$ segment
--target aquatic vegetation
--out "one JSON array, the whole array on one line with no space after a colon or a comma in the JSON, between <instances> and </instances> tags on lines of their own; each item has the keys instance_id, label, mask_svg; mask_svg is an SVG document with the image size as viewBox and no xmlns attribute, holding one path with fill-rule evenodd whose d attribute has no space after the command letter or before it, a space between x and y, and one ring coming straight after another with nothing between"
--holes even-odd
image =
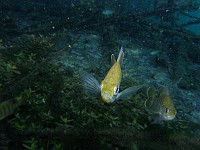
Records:
<instances>
[{"instance_id":1,"label":"aquatic vegetation","mask_svg":"<svg viewBox=\"0 0 200 150\"><path fill-rule=\"evenodd\" d=\"M14 55L19 58L20 57L24 57L25 54L27 54L29 55L29 59L34 56L30 56L34 54L37 59L41 59L47 57L47 56L51 51L52 48L54 44L56 39L55 38L52 34L52 36L47 36L39 35L41 36L29 35L22 35L22 36L16 39L17 44L12 46L15 48L10 48L12 52L13 51L19 52Z\"/></svg>"},{"instance_id":2,"label":"aquatic vegetation","mask_svg":"<svg viewBox=\"0 0 200 150\"><path fill-rule=\"evenodd\" d=\"M53 128L50 130L57 132L57 129L63 128L63 131L61 131L61 136L67 134L69 129L74 130L80 129L80 131L87 129L89 130L93 128L98 129L120 127L125 126L123 127L130 126L135 126L139 129L141 129L139 123L132 123L132 119L139 114L135 113L131 114L130 113L131 117L126 113L130 112L128 110L124 111L122 108L127 107L122 105L127 102L124 102L115 106L111 106L107 108L98 101L96 102L90 98L86 97L82 97L81 89L82 89L78 76L74 74L73 77L65 78L65 84L63 89L63 93L59 99L55 103L59 102L59 112L57 108L55 113L50 113L48 104L48 100L44 103L37 103L41 98L31 101L31 95L36 95L36 93L29 91L25 92L30 102L29 106L28 104L29 109L25 112L20 108L20 114L16 114L16 119L10 122L15 130L19 133L25 134L23 135L29 134L30 130L36 137L39 129L39 134L51 134L44 130L47 128ZM33 140L32 147L36 144ZM119 110L119 114L116 113L118 109ZM60 118L56 117L60 115L62 116ZM52 107L51 111L55 110ZM55 109L55 104L52 104L54 107ZM57 134L56 137L60 137ZM34 114L33 116L29 114Z\"/></svg>"},{"instance_id":3,"label":"aquatic vegetation","mask_svg":"<svg viewBox=\"0 0 200 150\"><path fill-rule=\"evenodd\" d=\"M21 103L23 102L16 102L18 101L11 99L13 100L8 100L0 103L0 120L1 120L7 117L12 114L13 114L13 113L17 107L18 107L23 104Z\"/></svg>"},{"instance_id":4,"label":"aquatic vegetation","mask_svg":"<svg viewBox=\"0 0 200 150\"><path fill-rule=\"evenodd\" d=\"M128 97L127 100L122 101L118 101L113 105L107 106L102 104L101 99L84 96L79 75L71 70L71 68L66 68L63 75L59 70L57 66L49 61L42 61L50 55L52 46L44 42L39 43L39 39L33 47L37 48L42 46L44 43L44 49L42 54L44 58L38 57L41 53L35 49L17 46L9 50L14 50L13 56L9 53L7 54L3 64L4 69L1 75L5 77L1 81L1 91L3 91L1 97L5 99L13 97L20 101L24 99L26 102L23 106L19 107L14 115L7 118L3 121L8 121L9 128L15 136L9 135L10 139L16 141L16 137L20 137L17 140L17 144L12 147L19 148L23 147L27 149L45 149L49 146L60 149L64 149L70 145L72 149L77 141L83 140L77 148L81 147L89 141L93 144L102 147L111 143L111 149L115 144L118 147L124 148L137 147L134 143L144 138L144 135L147 129L151 127L148 120L148 115L144 107L144 102L146 98L145 89L140 90L136 95ZM185 130L186 128L181 123L174 127L174 122L173 122L166 125L161 123L164 131L167 127L171 130ZM124 90L128 86L133 86L135 82L128 78L123 81L120 89ZM118 142L120 136L124 136L128 144L124 146L124 141ZM9 80L11 85L9 91L4 81ZM6 62L10 57L15 58L8 63ZM63 53L61 51L52 56L56 56ZM108 141L107 137L112 137L112 141ZM96 135L94 140L90 140L93 135ZM129 138L135 136L133 142ZM15 74L16 70L21 73ZM45 37L44 41L49 38ZM17 49L21 50L25 51L17 51ZM28 44L30 42L25 40ZM50 137L47 139L43 137ZM13 88L17 86L17 89Z\"/></svg>"},{"instance_id":5,"label":"aquatic vegetation","mask_svg":"<svg viewBox=\"0 0 200 150\"><path fill-rule=\"evenodd\" d=\"M10 128L15 134L13 138L11 135L11 140L17 136L19 133L25 136L18 138L18 145L12 145L15 147L20 147L22 146L28 149L40 148L45 147L45 139L37 135L38 131L44 134L50 134L47 132L42 132L43 130L48 129L57 131L60 128L64 128L61 135L65 135L65 130L70 129L76 130L78 128L82 129L87 128L88 130L95 128L95 129L110 128L126 126L137 126L139 129L141 125L137 122L133 123L131 118L134 118L134 114L129 115L125 115L128 110L117 114L114 110L124 108L120 105L105 107L101 102L88 97L84 97L82 91L82 86L79 77L76 73L71 73L71 70L65 72L69 72L69 76L67 75L63 76L57 69L59 69L49 61L45 61L51 51L52 46L50 38L41 36L40 37L28 36L26 38L18 39L15 45L7 51L3 52L6 59L3 59L3 70L1 73L1 99L3 100L11 98L14 98L18 101L24 100L25 104L17 109L17 111L13 116L4 119L9 121ZM52 142L55 140L50 138L48 143L55 143L54 147L63 147L62 142ZM31 132L36 135L27 141L26 136ZM61 141L62 141L59 135L55 136ZM32 44L31 41L35 41ZM32 48L28 45L32 45ZM123 113L123 118L121 115Z\"/></svg>"}]
</instances>

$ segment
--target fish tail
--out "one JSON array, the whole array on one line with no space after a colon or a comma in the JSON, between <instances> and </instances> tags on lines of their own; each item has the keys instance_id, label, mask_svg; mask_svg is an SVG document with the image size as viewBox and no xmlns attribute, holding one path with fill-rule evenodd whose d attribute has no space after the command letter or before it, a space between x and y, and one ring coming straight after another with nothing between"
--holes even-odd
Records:
<instances>
[{"instance_id":1,"label":"fish tail","mask_svg":"<svg viewBox=\"0 0 200 150\"><path fill-rule=\"evenodd\" d=\"M79 69L79 73L81 80L84 91L85 94L89 96L95 96L99 94L100 94L101 90L99 82L97 81L95 77L94 77L90 74L87 73L87 72L80 70Z\"/></svg>"},{"instance_id":2,"label":"fish tail","mask_svg":"<svg viewBox=\"0 0 200 150\"><path fill-rule=\"evenodd\" d=\"M122 64L124 55L123 48L122 46L121 48L117 59L117 63L118 61L121 65Z\"/></svg>"}]
</instances>

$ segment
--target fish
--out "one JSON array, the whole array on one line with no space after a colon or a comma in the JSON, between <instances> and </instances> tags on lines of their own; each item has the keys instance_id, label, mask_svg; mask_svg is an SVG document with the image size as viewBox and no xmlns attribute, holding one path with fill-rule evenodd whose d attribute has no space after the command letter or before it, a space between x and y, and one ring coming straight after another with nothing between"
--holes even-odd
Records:
<instances>
[{"instance_id":1,"label":"fish","mask_svg":"<svg viewBox=\"0 0 200 150\"><path fill-rule=\"evenodd\" d=\"M13 114L16 109L17 108L22 105L22 103L20 100L18 103L18 101L14 99L9 99L11 100L4 101L1 103L0 104L0 121L4 119L12 114Z\"/></svg>"},{"instance_id":2,"label":"fish","mask_svg":"<svg viewBox=\"0 0 200 150\"><path fill-rule=\"evenodd\" d=\"M109 8L104 8L106 9L103 9L101 13L106 16L109 16L113 14L115 12L113 10Z\"/></svg>"},{"instance_id":3,"label":"fish","mask_svg":"<svg viewBox=\"0 0 200 150\"><path fill-rule=\"evenodd\" d=\"M111 61L112 65L104 79L101 81L101 85L98 81L92 74L88 74L88 73L81 70L79 72L84 90L87 96L95 96L100 95L103 102L103 103L107 104L112 103L117 100L126 98L126 97L135 93L141 88L145 85L143 85L133 86L126 89L119 93L119 90L122 76L122 72L121 67L124 56L123 46L121 48L116 61L114 54L111 55Z\"/></svg>"},{"instance_id":4,"label":"fish","mask_svg":"<svg viewBox=\"0 0 200 150\"><path fill-rule=\"evenodd\" d=\"M153 116L151 119L151 122L152 124L159 123L163 120L167 121L172 120L174 119L177 113L177 112L171 99L169 93L168 89L166 87L162 86L159 91L158 97L156 94L156 89L152 87L149 87L147 90L147 100L146 100L144 105L148 112L149 112L154 115Z\"/></svg>"}]
</instances>

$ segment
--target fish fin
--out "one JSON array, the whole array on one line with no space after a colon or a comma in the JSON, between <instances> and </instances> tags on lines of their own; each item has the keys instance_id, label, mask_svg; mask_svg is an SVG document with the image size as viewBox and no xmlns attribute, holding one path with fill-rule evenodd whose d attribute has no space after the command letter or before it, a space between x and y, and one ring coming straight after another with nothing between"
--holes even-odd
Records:
<instances>
[{"instance_id":1,"label":"fish fin","mask_svg":"<svg viewBox=\"0 0 200 150\"><path fill-rule=\"evenodd\" d=\"M163 96L169 95L169 92L167 88L163 86L163 87L160 88L159 91L160 94L158 95Z\"/></svg>"},{"instance_id":2,"label":"fish fin","mask_svg":"<svg viewBox=\"0 0 200 150\"><path fill-rule=\"evenodd\" d=\"M121 47L117 60L117 62L118 62L122 65L123 60L124 56L123 47Z\"/></svg>"},{"instance_id":3,"label":"fish fin","mask_svg":"<svg viewBox=\"0 0 200 150\"><path fill-rule=\"evenodd\" d=\"M80 70L79 71L79 72L81 80L85 94L89 96L97 96L99 93L100 95L101 89L100 85L96 78L92 75L87 73L87 72Z\"/></svg>"},{"instance_id":4,"label":"fish fin","mask_svg":"<svg viewBox=\"0 0 200 150\"><path fill-rule=\"evenodd\" d=\"M117 62L116 61L114 54L112 54L111 57L111 65L113 65Z\"/></svg>"},{"instance_id":5,"label":"fish fin","mask_svg":"<svg viewBox=\"0 0 200 150\"><path fill-rule=\"evenodd\" d=\"M121 99L125 99L125 98L134 94L140 89L146 85L144 83L143 85L133 86L126 89L116 95L116 100Z\"/></svg>"},{"instance_id":6,"label":"fish fin","mask_svg":"<svg viewBox=\"0 0 200 150\"><path fill-rule=\"evenodd\" d=\"M159 114L156 114L150 118L150 123L153 124L158 124L163 120L165 120L164 117Z\"/></svg>"},{"instance_id":7,"label":"fish fin","mask_svg":"<svg viewBox=\"0 0 200 150\"><path fill-rule=\"evenodd\" d=\"M147 96L148 98L146 100L144 105L146 106L144 107L149 107L147 108L151 107L154 101L156 96L156 92L155 88L149 87L147 90Z\"/></svg>"}]
</instances>

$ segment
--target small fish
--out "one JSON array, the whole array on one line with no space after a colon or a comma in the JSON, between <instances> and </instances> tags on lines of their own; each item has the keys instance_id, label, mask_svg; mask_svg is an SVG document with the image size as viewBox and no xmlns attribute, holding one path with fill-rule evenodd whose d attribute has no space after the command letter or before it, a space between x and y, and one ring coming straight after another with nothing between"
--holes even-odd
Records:
<instances>
[{"instance_id":1,"label":"small fish","mask_svg":"<svg viewBox=\"0 0 200 150\"><path fill-rule=\"evenodd\" d=\"M157 55L161 52L157 50L152 50L154 51L150 52L150 55L154 55L152 56Z\"/></svg>"},{"instance_id":2,"label":"small fish","mask_svg":"<svg viewBox=\"0 0 200 150\"><path fill-rule=\"evenodd\" d=\"M12 114L14 113L15 109L21 105L22 105L22 102L17 102L16 100L12 99L10 100L5 101L1 103L0 104L0 121Z\"/></svg>"},{"instance_id":3,"label":"small fish","mask_svg":"<svg viewBox=\"0 0 200 150\"><path fill-rule=\"evenodd\" d=\"M153 114L153 117L151 121L152 124L156 123L160 123L160 121L165 120L173 120L175 117L177 112L176 111L174 107L174 105L169 95L168 89L165 87L161 87L159 91L159 96L156 96L156 90L154 88L150 87L149 87L147 91L147 95L148 97L146 101L145 102L145 106L149 112Z\"/></svg>"},{"instance_id":4,"label":"small fish","mask_svg":"<svg viewBox=\"0 0 200 150\"><path fill-rule=\"evenodd\" d=\"M113 14L115 12L111 9L109 8L107 8L103 10L102 11L101 13L106 16L109 16Z\"/></svg>"},{"instance_id":5,"label":"small fish","mask_svg":"<svg viewBox=\"0 0 200 150\"><path fill-rule=\"evenodd\" d=\"M111 67L103 81L102 81L100 85L99 83L92 75L82 71L79 72L80 74L84 89L86 94L90 96L92 95L97 96L97 95L101 95L102 101L105 103L111 103L119 99L124 99L125 97L134 93L142 87L144 86L142 85L130 87L119 93L118 94L122 76L121 66L123 59L124 55L123 48L121 47L117 60L115 58L113 53L111 56L112 67Z\"/></svg>"}]
</instances>

